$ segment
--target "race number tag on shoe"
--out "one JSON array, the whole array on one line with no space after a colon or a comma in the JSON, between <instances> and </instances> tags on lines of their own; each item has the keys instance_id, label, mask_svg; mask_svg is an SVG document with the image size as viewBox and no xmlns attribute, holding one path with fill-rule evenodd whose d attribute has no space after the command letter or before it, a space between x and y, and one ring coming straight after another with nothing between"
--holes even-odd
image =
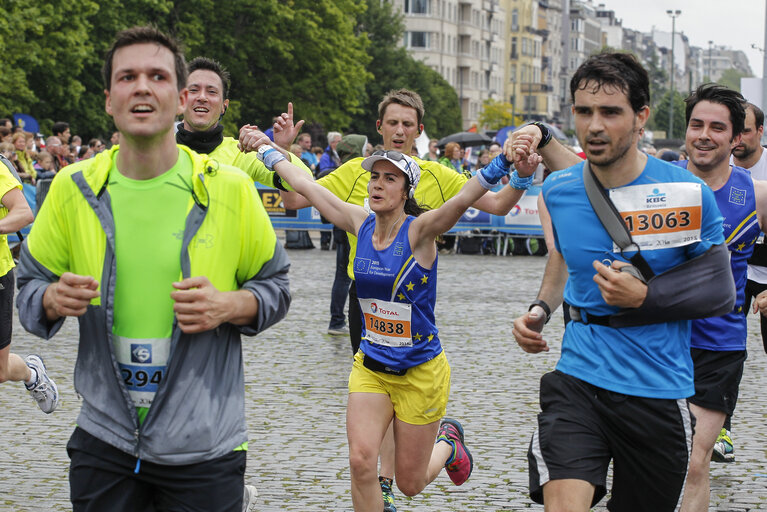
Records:
<instances>
[{"instance_id":1,"label":"race number tag on shoe","mask_svg":"<svg viewBox=\"0 0 767 512\"><path fill-rule=\"evenodd\" d=\"M609 191L610 198L622 216L630 232L634 242L643 250L663 249L687 245L701 240L702 196L700 183L658 183L623 187ZM612 251L620 253L620 249L614 242Z\"/></svg>"},{"instance_id":2,"label":"race number tag on shoe","mask_svg":"<svg viewBox=\"0 0 767 512\"><path fill-rule=\"evenodd\" d=\"M413 347L411 333L411 304L392 302L376 299L366 299L360 298L359 300L365 321L366 339L373 343L393 347Z\"/></svg>"}]
</instances>

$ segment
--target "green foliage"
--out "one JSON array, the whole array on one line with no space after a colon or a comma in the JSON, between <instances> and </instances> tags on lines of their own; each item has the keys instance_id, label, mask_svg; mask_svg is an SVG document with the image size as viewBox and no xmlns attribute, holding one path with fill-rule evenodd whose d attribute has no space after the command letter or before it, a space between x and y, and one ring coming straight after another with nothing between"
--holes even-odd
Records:
<instances>
[{"instance_id":1,"label":"green foliage","mask_svg":"<svg viewBox=\"0 0 767 512\"><path fill-rule=\"evenodd\" d=\"M489 130L497 130L507 126L518 126L523 123L523 119L521 115L512 115L514 109L511 103L498 101L492 99L488 99L483 102L483 108L478 119L481 126Z\"/></svg>"},{"instance_id":2,"label":"green foliage","mask_svg":"<svg viewBox=\"0 0 767 512\"><path fill-rule=\"evenodd\" d=\"M354 20L365 8L364 0L235 0L217 3L204 11L213 12L218 23L200 17L198 9L190 9L184 4L197 3L213 4L210 0L190 0L186 2L179 1L175 14L179 20L178 28L189 48L188 57L203 55L219 60L230 72L232 76L231 96L242 103L242 122L257 123L264 127L269 125L273 116L286 110L288 101L294 102L296 117L314 121L330 127L345 127L350 123L352 115L360 112L359 99L370 76L365 69L369 59L365 51L369 43L367 38L354 32Z\"/></svg>"},{"instance_id":3,"label":"green foliage","mask_svg":"<svg viewBox=\"0 0 767 512\"><path fill-rule=\"evenodd\" d=\"M34 2L24 2L17 0L5 0L0 22L0 68L2 72L0 83L0 111L4 115L18 112L31 113L42 122L66 119L66 114L76 109L85 91L85 87L78 78L83 69L92 47L88 40L91 32L90 18L98 11L98 4L90 0L83 0L76 3L53 0L41 0Z\"/></svg>"},{"instance_id":4,"label":"green foliage","mask_svg":"<svg viewBox=\"0 0 767 512\"><path fill-rule=\"evenodd\" d=\"M740 92L740 79L746 77L751 76L738 70L734 68L731 68L724 71L721 76L717 83L718 83L736 91Z\"/></svg>"},{"instance_id":5,"label":"green foliage","mask_svg":"<svg viewBox=\"0 0 767 512\"><path fill-rule=\"evenodd\" d=\"M647 126L651 130L661 130L667 132L667 138L673 138L677 139L684 138L686 128L685 113L685 105L683 95L675 91L673 101L674 114L673 127L673 134L668 135L669 121L669 110L671 103L671 96L667 90L659 100L657 106L652 112L650 121Z\"/></svg>"},{"instance_id":6,"label":"green foliage","mask_svg":"<svg viewBox=\"0 0 767 512\"><path fill-rule=\"evenodd\" d=\"M136 25L152 24L182 40L188 58L203 55L220 61L231 73L230 107L222 122L226 133L236 135L238 126L247 122L268 126L273 116L286 110L288 100L294 103L296 118L323 125L324 129L345 131L351 128L374 139L378 101L391 88L408 87L422 94L427 112L424 123L429 134L444 135L460 130L461 116L456 92L434 71L414 59L399 45L404 31L403 17L392 10L391 2L376 0L174 0L82 0L78 2L4 0L0 28L0 115L28 112L46 128L59 119L71 123L73 132L86 138L108 135L113 129L112 119L104 112L103 58L118 31Z\"/></svg>"}]
</instances>

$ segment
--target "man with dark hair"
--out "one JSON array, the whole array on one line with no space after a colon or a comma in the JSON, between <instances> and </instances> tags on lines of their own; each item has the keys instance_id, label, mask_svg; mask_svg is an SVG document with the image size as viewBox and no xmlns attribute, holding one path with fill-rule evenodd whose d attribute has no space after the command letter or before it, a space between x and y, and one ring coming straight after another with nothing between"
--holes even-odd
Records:
<instances>
[{"instance_id":1,"label":"man with dark hair","mask_svg":"<svg viewBox=\"0 0 767 512\"><path fill-rule=\"evenodd\" d=\"M715 444L722 438L722 429L727 416L731 416L735 408L746 355L747 336L746 305L747 261L753 252L755 242L767 225L767 182L754 181L749 173L739 166L730 166L730 156L740 144L746 121L745 100L739 92L716 84L705 84L692 93L686 100L687 131L685 144L690 159L677 163L704 181L714 192L718 206L724 218L724 233L730 254L730 262L737 290L737 299L733 310L724 315L692 321L691 350L695 374L695 394L689 398L690 408L696 419L695 431L688 475L681 510L689 512L708 509L710 499L709 470Z\"/></svg>"},{"instance_id":2,"label":"man with dark hair","mask_svg":"<svg viewBox=\"0 0 767 512\"><path fill-rule=\"evenodd\" d=\"M744 129L741 135L741 141L732 152L731 163L749 171L753 179L767 182L767 152L761 145L764 128L764 113L760 108L751 103L747 103ZM752 299L767 288L767 245L761 236L759 241L754 246L754 251L748 262L748 278L746 286L746 301L744 307L745 312L750 311ZM731 462L735 461L733 437L731 431L731 415L728 415L714 446L711 459L716 462ZM760 327L764 350L767 352L767 319L764 315L760 315Z\"/></svg>"},{"instance_id":3,"label":"man with dark hair","mask_svg":"<svg viewBox=\"0 0 767 512\"><path fill-rule=\"evenodd\" d=\"M755 180L767 181L767 152L761 145L764 128L764 114L762 110L751 102L746 105L746 116L744 130L741 137L741 142L734 148L732 156L732 163L749 171ZM748 263L748 279L746 289L746 303L745 308L748 312L752 298L767 289L767 244L762 240L754 246L754 253ZM767 318L760 315L761 333L764 348L767 353ZM734 459L731 449L727 454L723 451L724 446L715 447L715 457L729 461ZM726 434L730 438L729 416L725 426Z\"/></svg>"},{"instance_id":4,"label":"man with dark hair","mask_svg":"<svg viewBox=\"0 0 767 512\"><path fill-rule=\"evenodd\" d=\"M52 130L53 136L58 137L61 141L63 145L68 145L71 135L69 124L65 122L58 122L53 125Z\"/></svg>"},{"instance_id":5,"label":"man with dark hair","mask_svg":"<svg viewBox=\"0 0 767 512\"><path fill-rule=\"evenodd\" d=\"M550 169L568 168L551 174L545 182L538 204L549 245L549 259L538 295L526 314L515 320L513 334L524 351L536 353L550 349L540 333L553 310L564 300L566 327L556 371L543 375L540 392L541 411L528 453L531 497L552 510L588 510L606 494L606 473L612 459L614 474L612 496L607 506L612 510L674 510L684 485L692 438L692 417L685 399L695 392L693 367L690 355L689 319L694 315L662 300L656 281L645 284L646 275L665 273L692 259L714 257L713 269L728 275L721 218L712 192L700 179L668 163L643 154L637 145L649 114L649 76L632 55L619 53L604 53L591 57L578 68L570 84L577 137L587 156L588 165L555 141L543 124L529 125L513 136L518 170L541 160L530 149L540 151ZM601 223L586 191L592 178L623 216L637 250L620 250ZM734 303L734 287L723 280L705 292L707 300L725 310ZM645 312L657 308L668 315L665 319ZM694 275L682 280L700 288ZM635 322L620 322L625 314L634 315ZM643 280L631 274L644 267Z\"/></svg>"},{"instance_id":6,"label":"man with dark hair","mask_svg":"<svg viewBox=\"0 0 767 512\"><path fill-rule=\"evenodd\" d=\"M67 316L78 317L81 335L75 368L75 385L83 400L76 427L68 443L70 491L74 511L197 510L241 512L247 444L241 334L255 335L285 317L290 301L287 275L289 263L250 179L239 170L176 144L172 125L187 101L185 60L177 42L152 27L136 27L119 33L105 61L105 108L120 133L121 144L58 172L30 233L22 248L17 306L23 327L46 340L56 334Z\"/></svg>"},{"instance_id":7,"label":"man with dark hair","mask_svg":"<svg viewBox=\"0 0 767 512\"><path fill-rule=\"evenodd\" d=\"M223 127L220 123L229 105L230 75L219 62L205 57L197 57L189 63L189 73L187 81L188 96L182 122L177 125L176 141L189 147L198 153L205 154L218 161L241 169L255 181L270 187L275 187L274 178L276 174L268 170L257 157L256 153L248 154L240 152L237 140L223 135ZM293 141L278 137L276 143L287 149ZM301 167L306 167L295 154L290 161ZM292 116L292 104L288 108Z\"/></svg>"},{"instance_id":8,"label":"man with dark hair","mask_svg":"<svg viewBox=\"0 0 767 512\"><path fill-rule=\"evenodd\" d=\"M419 94L407 89L390 90L379 103L376 127L382 137L384 151L411 155L415 140L423 130L424 105ZM426 209L437 208L457 194L469 178L437 163L414 158L422 170L421 178L414 192L414 197L419 205ZM361 167L363 158L353 158L317 181L338 197L349 203L367 207L370 173ZM519 177L498 193L488 192L474 204L475 208L497 215L506 215L532 183L532 177ZM356 354L362 341L362 314L357 295L353 272L357 243L356 237L349 235L350 251L347 270L352 283L349 289L349 301L348 322L352 353ZM380 477L386 512L395 511L392 489L395 462L393 436L391 426L382 447ZM286 208L295 209L311 206L303 196L293 192L283 192L282 196ZM292 115L283 115L275 125L275 134L284 131L295 133ZM251 130L243 129L240 135L241 143L248 149L247 141L258 138Z\"/></svg>"},{"instance_id":9,"label":"man with dark hair","mask_svg":"<svg viewBox=\"0 0 767 512\"><path fill-rule=\"evenodd\" d=\"M188 62L187 92L187 100L182 122L177 125L176 138L177 143L186 145L198 153L205 154L219 162L239 168L251 177L253 181L261 183L269 187L274 187L275 173L268 170L258 158L256 153L245 154L238 149L237 140L223 135L223 126L220 122L225 114L229 104L229 92L231 85L230 74L218 61L205 57L199 56ZM246 485L242 510L247 510L249 503L253 502L257 493L255 486ZM292 140L278 137L278 144L285 144L289 146ZM291 160L294 164L305 167L298 157L292 156ZM292 115L292 106L288 107Z\"/></svg>"}]
</instances>

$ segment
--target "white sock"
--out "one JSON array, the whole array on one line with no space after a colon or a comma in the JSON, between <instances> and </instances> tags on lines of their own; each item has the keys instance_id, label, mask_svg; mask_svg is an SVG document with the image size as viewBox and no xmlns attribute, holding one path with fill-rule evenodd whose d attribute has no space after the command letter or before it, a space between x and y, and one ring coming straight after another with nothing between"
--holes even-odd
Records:
<instances>
[{"instance_id":1,"label":"white sock","mask_svg":"<svg viewBox=\"0 0 767 512\"><path fill-rule=\"evenodd\" d=\"M29 387L37 383L38 378L38 374L36 370L34 368L30 367L29 366L30 372L30 380L26 381L25 380L25 385Z\"/></svg>"}]
</instances>

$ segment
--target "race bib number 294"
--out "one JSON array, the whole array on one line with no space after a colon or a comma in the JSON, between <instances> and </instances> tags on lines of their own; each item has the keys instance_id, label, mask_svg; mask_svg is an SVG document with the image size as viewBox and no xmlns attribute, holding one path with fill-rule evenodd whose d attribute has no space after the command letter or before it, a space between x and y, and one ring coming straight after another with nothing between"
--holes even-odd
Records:
<instances>
[{"instance_id":1,"label":"race bib number 294","mask_svg":"<svg viewBox=\"0 0 767 512\"><path fill-rule=\"evenodd\" d=\"M623 218L634 241L643 250L663 249L687 245L701 240L702 208L701 185L696 183L659 183L657 184L637 185L611 190L610 197ZM619 248L614 244L613 250L617 252Z\"/></svg>"}]
</instances>

